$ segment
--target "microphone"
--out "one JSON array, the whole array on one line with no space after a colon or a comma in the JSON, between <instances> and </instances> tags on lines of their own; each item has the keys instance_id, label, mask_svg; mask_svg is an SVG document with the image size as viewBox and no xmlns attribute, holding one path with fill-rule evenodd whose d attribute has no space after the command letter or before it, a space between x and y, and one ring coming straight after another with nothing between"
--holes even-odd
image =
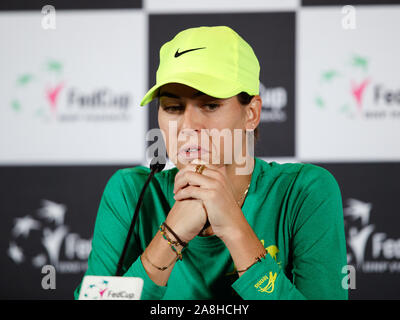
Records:
<instances>
[{"instance_id":1,"label":"microphone","mask_svg":"<svg viewBox=\"0 0 400 320\"><path fill-rule=\"evenodd\" d=\"M155 172L153 173L157 173L163 170L165 166L166 162L165 158L163 157L155 157L151 160L150 165L150 170L153 171Z\"/></svg>"},{"instance_id":2,"label":"microphone","mask_svg":"<svg viewBox=\"0 0 400 320\"><path fill-rule=\"evenodd\" d=\"M165 166L166 162L165 158L161 156L155 157L151 160L150 165L150 173L143 187L138 200L131 223L124 246L123 250L120 257L117 267L116 276L121 276L122 268L124 260L130 239L132 235L137 217L143 200L145 191L151 180L155 174L163 170Z\"/></svg>"}]
</instances>

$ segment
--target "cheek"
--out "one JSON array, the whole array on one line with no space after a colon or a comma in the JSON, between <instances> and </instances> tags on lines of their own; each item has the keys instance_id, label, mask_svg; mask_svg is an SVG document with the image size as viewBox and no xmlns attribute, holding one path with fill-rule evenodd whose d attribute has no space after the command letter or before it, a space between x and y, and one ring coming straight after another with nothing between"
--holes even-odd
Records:
<instances>
[{"instance_id":1,"label":"cheek","mask_svg":"<svg viewBox=\"0 0 400 320\"><path fill-rule=\"evenodd\" d=\"M240 129L236 128L236 130L232 129L231 134L226 135L226 138L222 139L219 144L215 146L214 151L215 152L212 157L216 161L221 161L218 163L229 164L236 164L241 161L246 152L245 151L245 133Z\"/></svg>"},{"instance_id":2,"label":"cheek","mask_svg":"<svg viewBox=\"0 0 400 320\"><path fill-rule=\"evenodd\" d=\"M244 126L242 109L238 106L235 105L230 107L229 113L227 109L209 122L210 127L215 128L218 132L215 136L211 134L210 143L212 146L212 155L213 161L221 161L218 163L233 163L236 151L239 150L243 142L240 135L235 137L235 129L243 130Z\"/></svg>"},{"instance_id":3,"label":"cheek","mask_svg":"<svg viewBox=\"0 0 400 320\"><path fill-rule=\"evenodd\" d=\"M176 166L177 156L177 136L176 121L171 121L167 119L159 114L158 120L159 124L159 127L162 133L168 157Z\"/></svg>"}]
</instances>

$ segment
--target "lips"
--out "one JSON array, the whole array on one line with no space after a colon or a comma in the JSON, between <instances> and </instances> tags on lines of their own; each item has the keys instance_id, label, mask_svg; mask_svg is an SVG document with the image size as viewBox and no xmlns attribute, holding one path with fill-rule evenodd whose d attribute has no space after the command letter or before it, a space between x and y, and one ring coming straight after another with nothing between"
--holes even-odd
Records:
<instances>
[{"instance_id":1,"label":"lips","mask_svg":"<svg viewBox=\"0 0 400 320\"><path fill-rule=\"evenodd\" d=\"M197 144L186 144L180 148L178 154L179 156L184 158L185 159L193 159L201 157L202 154L208 153L208 150L204 148Z\"/></svg>"}]
</instances>

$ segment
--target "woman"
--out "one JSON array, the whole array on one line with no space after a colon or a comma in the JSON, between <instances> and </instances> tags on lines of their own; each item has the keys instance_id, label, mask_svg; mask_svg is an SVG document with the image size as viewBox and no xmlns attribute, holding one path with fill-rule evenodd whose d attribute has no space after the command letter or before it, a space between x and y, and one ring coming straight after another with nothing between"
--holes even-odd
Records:
<instances>
[{"instance_id":1,"label":"woman","mask_svg":"<svg viewBox=\"0 0 400 320\"><path fill-rule=\"evenodd\" d=\"M146 193L123 269L124 276L140 277L145 281L141 299L347 299L347 290L342 288L342 268L346 263L346 254L341 196L336 180L327 170L311 164L266 162L252 156L251 138L259 123L262 102L259 93L259 63L251 47L233 30L225 26L191 28L178 33L173 39L162 46L156 84L145 96L141 106L157 98L159 127L164 134L168 155L176 167L156 174ZM105 189L99 209L86 275L114 275L140 190L150 171L145 166L119 170L110 179ZM79 294L79 286L74 295Z\"/></svg>"}]
</instances>

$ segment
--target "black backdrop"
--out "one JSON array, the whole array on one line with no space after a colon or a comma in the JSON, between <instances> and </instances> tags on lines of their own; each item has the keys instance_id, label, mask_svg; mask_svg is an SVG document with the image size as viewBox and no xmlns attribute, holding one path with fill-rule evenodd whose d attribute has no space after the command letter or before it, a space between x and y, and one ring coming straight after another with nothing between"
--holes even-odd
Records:
<instances>
[{"instance_id":1,"label":"black backdrop","mask_svg":"<svg viewBox=\"0 0 400 320\"><path fill-rule=\"evenodd\" d=\"M139 165L139 163L101 165L97 163L82 165L57 164L51 165L15 165L11 163L0 165L0 211L2 215L0 248L1 270L1 299L71 299L75 288L83 275L98 205L106 182L117 169L129 166ZM227 25L232 27L252 45L262 65L260 78L266 98L278 88L285 98L280 106L263 104L265 117L260 126L260 140L256 147L256 156L267 158L269 162L277 158L286 158L287 162L304 160L298 158L296 147L295 97L296 79L296 20L303 6L323 5L338 6L349 4L342 1L306 1L290 10L276 10L261 12L220 12L197 13L147 12L142 1L98 1L94 3L87 1L53 1L52 5L58 10L123 9L145 11L148 16L148 25L146 30L148 38L148 88L154 84L160 45L179 31L191 26L208 25ZM348 247L348 262L356 267L356 289L350 290L350 299L400 299L400 244L398 191L397 182L400 175L400 161L386 162L377 162L372 159L366 162L314 162L330 171L336 178L342 191L345 224ZM45 3L41 1L1 1L0 6L1 14L40 10ZM41 286L41 266L51 263L57 266L56 290L44 290ZM157 117L153 103L148 110L148 128L157 127ZM352 1L351 4L400 4L399 1ZM267 117L277 112L282 117L278 120ZM132 30L132 34L142 31Z\"/></svg>"}]
</instances>

